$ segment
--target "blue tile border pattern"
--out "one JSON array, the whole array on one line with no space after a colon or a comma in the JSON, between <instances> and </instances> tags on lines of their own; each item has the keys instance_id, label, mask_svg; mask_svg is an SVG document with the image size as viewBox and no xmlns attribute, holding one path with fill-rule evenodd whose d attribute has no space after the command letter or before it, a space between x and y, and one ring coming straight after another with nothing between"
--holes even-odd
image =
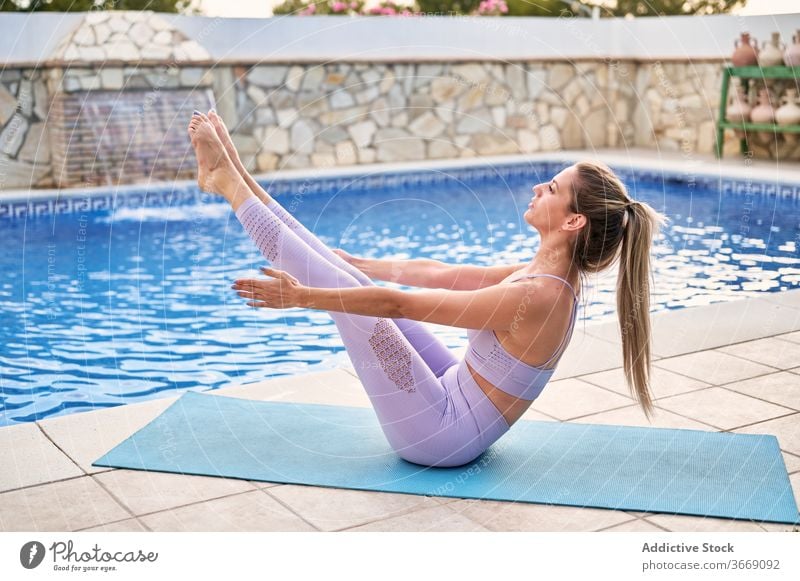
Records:
<instances>
[{"instance_id":1,"label":"blue tile border pattern","mask_svg":"<svg viewBox=\"0 0 800 581\"><path fill-rule=\"evenodd\" d=\"M444 183L453 180L473 183L499 179L519 179L527 177L537 181L555 174L573 162L537 161L469 167L443 168L370 173L368 168L363 172L344 176L258 180L274 196L299 193L303 195L344 190L367 190L386 187L410 187ZM207 201L210 195L202 192L191 182L135 186L123 186L120 190L97 188L87 191L65 190L67 195L50 198L35 196L28 200L18 198L5 201L0 191L0 219L21 219L59 214L105 211L121 208L162 207L192 205ZM687 191L712 190L722 193L761 195L798 198L800 194L800 183L784 183L766 180L733 178L668 170L617 168L611 167L628 187L630 194L635 198L637 185L642 184L661 186L682 184L687 186Z\"/></svg>"}]
</instances>

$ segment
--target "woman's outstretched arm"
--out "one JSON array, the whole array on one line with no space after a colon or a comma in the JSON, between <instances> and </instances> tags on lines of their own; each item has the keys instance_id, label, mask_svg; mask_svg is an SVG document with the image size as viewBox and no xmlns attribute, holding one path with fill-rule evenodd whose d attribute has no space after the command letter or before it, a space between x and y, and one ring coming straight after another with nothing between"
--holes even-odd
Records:
<instances>
[{"instance_id":1,"label":"woman's outstretched arm","mask_svg":"<svg viewBox=\"0 0 800 581\"><path fill-rule=\"evenodd\" d=\"M335 253L371 278L411 286L436 289L465 290L476 290L497 284L516 271L525 267L527 263L486 267L475 265L454 265L431 259L412 259L402 260L362 258L351 255L340 249L333 249Z\"/></svg>"},{"instance_id":2,"label":"woman's outstretched arm","mask_svg":"<svg viewBox=\"0 0 800 581\"><path fill-rule=\"evenodd\" d=\"M249 300L249 306L261 308L290 308L297 307L370 316L393 318L402 318L464 328L503 330L510 329L525 311L535 309L537 304L545 304L547 300L533 300L534 293L547 293L533 285L500 285L474 291L457 291L441 289L415 292L376 286L340 288L315 288L302 285L290 273L272 268L261 268L272 279L241 279L236 281L232 287L240 296Z\"/></svg>"}]
</instances>

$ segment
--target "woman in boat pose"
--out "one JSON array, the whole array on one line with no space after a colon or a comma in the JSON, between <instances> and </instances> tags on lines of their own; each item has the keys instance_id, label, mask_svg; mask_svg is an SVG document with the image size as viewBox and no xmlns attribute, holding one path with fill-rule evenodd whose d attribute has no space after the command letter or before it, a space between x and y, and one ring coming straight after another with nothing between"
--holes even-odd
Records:
<instances>
[{"instance_id":1,"label":"woman in boat pose","mask_svg":"<svg viewBox=\"0 0 800 581\"><path fill-rule=\"evenodd\" d=\"M294 218L251 177L242 164L221 118L212 110L206 115L196 111L187 127L198 163L198 185L205 191L222 195L271 266L262 270L267 278L239 280L232 287L254 307L280 309L298 307L328 311L338 328L349 357L367 393L388 442L403 460L427 466L459 466L473 461L511 428L546 386L571 336L577 317L582 274L601 272L619 260L617 305L622 333L624 373L631 392L649 417L653 407L649 391L650 362L649 282L651 241L666 218L647 205L630 198L618 177L604 164L580 161L558 173L551 181L533 186L534 195L524 214L525 221L540 234L540 248L529 263L493 266L451 265L431 260L388 261L360 259L329 248ZM468 329L469 345L464 358L459 359L424 325L424 321ZM432 289L411 292L374 285L369 277Z\"/></svg>"}]
</instances>

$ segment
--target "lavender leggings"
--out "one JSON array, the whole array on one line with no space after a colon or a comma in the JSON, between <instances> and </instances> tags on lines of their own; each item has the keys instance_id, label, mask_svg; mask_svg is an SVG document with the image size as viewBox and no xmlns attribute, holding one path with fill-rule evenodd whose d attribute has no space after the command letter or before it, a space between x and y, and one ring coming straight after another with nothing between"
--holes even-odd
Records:
<instances>
[{"instance_id":1,"label":"lavender leggings","mask_svg":"<svg viewBox=\"0 0 800 581\"><path fill-rule=\"evenodd\" d=\"M426 466L459 466L474 460L509 429L508 423L472 378L463 359L459 361L439 339L419 322L406 319L393 319L334 312L329 312L339 331L351 362L369 397L388 442L402 459ZM266 205L252 195L237 209L236 216L262 253L276 268L290 273L306 286L326 288L343 288L374 284L366 275L339 257L273 199Z\"/></svg>"}]
</instances>

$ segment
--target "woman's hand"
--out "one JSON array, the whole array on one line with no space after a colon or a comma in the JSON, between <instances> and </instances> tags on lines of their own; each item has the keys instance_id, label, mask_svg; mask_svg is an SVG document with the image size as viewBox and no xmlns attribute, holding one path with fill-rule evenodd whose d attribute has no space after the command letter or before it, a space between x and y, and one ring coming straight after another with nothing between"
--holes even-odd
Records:
<instances>
[{"instance_id":1,"label":"woman's hand","mask_svg":"<svg viewBox=\"0 0 800 581\"><path fill-rule=\"evenodd\" d=\"M306 288L293 276L287 272L271 268L263 267L259 269L265 274L274 278L265 280L259 279L244 279L236 280L232 287L239 296L251 300L247 304L252 307L285 308L299 307L300 292Z\"/></svg>"},{"instance_id":2,"label":"woman's hand","mask_svg":"<svg viewBox=\"0 0 800 581\"><path fill-rule=\"evenodd\" d=\"M345 261L359 270L368 276L372 277L369 267L369 259L354 256L341 249L337 248L332 250L333 253L337 255Z\"/></svg>"}]
</instances>

